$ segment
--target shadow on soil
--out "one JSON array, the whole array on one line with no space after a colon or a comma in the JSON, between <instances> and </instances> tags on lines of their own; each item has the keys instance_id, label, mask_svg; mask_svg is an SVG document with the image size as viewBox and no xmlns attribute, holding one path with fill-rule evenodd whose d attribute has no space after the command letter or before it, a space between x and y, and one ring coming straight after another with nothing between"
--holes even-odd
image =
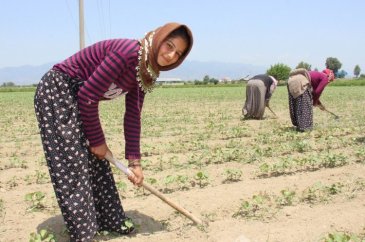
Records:
<instances>
[{"instance_id":1,"label":"shadow on soil","mask_svg":"<svg viewBox=\"0 0 365 242\"><path fill-rule=\"evenodd\" d=\"M135 210L129 210L131 211L126 211L126 215L131 218L136 226L136 232L126 236L130 237L134 237L137 235L150 235L154 233L163 231L167 230L165 225L164 225L163 221L158 221L150 217ZM63 219L61 215L57 215L46 220L42 223L37 226L37 234L43 229L47 229L46 230L53 233L56 237L56 241L60 242L64 242L69 241L69 237ZM111 239L115 239L119 237L125 236L127 235L122 235L115 233L102 233L95 236L96 241L106 241Z\"/></svg>"}]
</instances>

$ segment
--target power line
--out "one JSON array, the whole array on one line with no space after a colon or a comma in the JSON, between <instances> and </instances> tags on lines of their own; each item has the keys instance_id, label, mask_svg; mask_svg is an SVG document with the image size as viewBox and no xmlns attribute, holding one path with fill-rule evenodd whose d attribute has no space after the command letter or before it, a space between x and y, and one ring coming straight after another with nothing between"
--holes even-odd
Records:
<instances>
[{"instance_id":1,"label":"power line","mask_svg":"<svg viewBox=\"0 0 365 242\"><path fill-rule=\"evenodd\" d=\"M108 15L109 19L108 17L109 23L109 39L111 36L111 10L110 12L111 8L110 0L108 2L108 8L109 6L108 11Z\"/></svg>"},{"instance_id":2,"label":"power line","mask_svg":"<svg viewBox=\"0 0 365 242\"><path fill-rule=\"evenodd\" d=\"M99 20L100 31L103 38L106 38L106 32L105 23L104 12L104 8L102 2L102 0L97 0L97 8L100 21Z\"/></svg>"},{"instance_id":3,"label":"power line","mask_svg":"<svg viewBox=\"0 0 365 242\"><path fill-rule=\"evenodd\" d=\"M79 29L79 24L77 24L75 18L72 13L72 10L69 4L68 0L65 0L66 5L69 13L71 17L72 21L74 24L75 29L78 31ZM88 38L91 43L92 41L92 40L89 34L88 30L86 26L86 23L84 26L84 29ZM75 0L77 1L79 0Z\"/></svg>"},{"instance_id":4,"label":"power line","mask_svg":"<svg viewBox=\"0 0 365 242\"><path fill-rule=\"evenodd\" d=\"M71 9L68 3L68 0L65 0L69 14L70 14L73 24L74 22L75 28L76 29L78 29L78 25L77 25L72 13Z\"/></svg>"}]
</instances>

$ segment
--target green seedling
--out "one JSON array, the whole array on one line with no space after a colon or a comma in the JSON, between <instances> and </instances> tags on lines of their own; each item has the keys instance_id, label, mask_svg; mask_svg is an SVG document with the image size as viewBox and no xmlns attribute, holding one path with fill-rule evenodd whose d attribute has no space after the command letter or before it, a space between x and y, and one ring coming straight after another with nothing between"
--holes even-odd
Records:
<instances>
[{"instance_id":1,"label":"green seedling","mask_svg":"<svg viewBox=\"0 0 365 242\"><path fill-rule=\"evenodd\" d=\"M171 186L174 182L175 184L176 178L176 176L170 175L169 175L165 177L163 183L164 181L165 187L164 191L169 193L170 192L174 191L172 190L174 189L168 187Z\"/></svg>"},{"instance_id":2,"label":"green seedling","mask_svg":"<svg viewBox=\"0 0 365 242\"><path fill-rule=\"evenodd\" d=\"M117 182L116 186L119 191L124 192L125 192L127 188L127 184L123 181L118 181L120 182Z\"/></svg>"},{"instance_id":3,"label":"green seedling","mask_svg":"<svg viewBox=\"0 0 365 242\"><path fill-rule=\"evenodd\" d=\"M33 184L34 181L37 184L42 184L49 183L50 181L48 174L44 172L37 170L35 175L27 175L25 179L27 182L27 184Z\"/></svg>"},{"instance_id":4,"label":"green seedling","mask_svg":"<svg viewBox=\"0 0 365 242\"><path fill-rule=\"evenodd\" d=\"M303 140L299 140L294 143L294 149L300 153L301 153L311 150L311 147L309 143L307 142L309 141Z\"/></svg>"},{"instance_id":5,"label":"green seedling","mask_svg":"<svg viewBox=\"0 0 365 242\"><path fill-rule=\"evenodd\" d=\"M144 170L146 170L150 169L151 165L151 161L146 159L142 159L141 162L141 166L142 166Z\"/></svg>"},{"instance_id":6,"label":"green seedling","mask_svg":"<svg viewBox=\"0 0 365 242\"><path fill-rule=\"evenodd\" d=\"M25 160L23 160L16 156L11 156L9 162L11 164L6 164L5 167L5 169L18 168L22 168L24 169L28 168L27 163Z\"/></svg>"},{"instance_id":7,"label":"green seedling","mask_svg":"<svg viewBox=\"0 0 365 242\"><path fill-rule=\"evenodd\" d=\"M157 184L157 179L149 177L150 178L146 178L146 182L152 185Z\"/></svg>"},{"instance_id":8,"label":"green seedling","mask_svg":"<svg viewBox=\"0 0 365 242\"><path fill-rule=\"evenodd\" d=\"M45 208L45 206L43 203L45 196L46 195L42 192L38 192L40 191L26 194L25 199L26 201L31 203L30 207L27 208L27 211L34 212L32 211L37 211L41 210Z\"/></svg>"},{"instance_id":9,"label":"green seedling","mask_svg":"<svg viewBox=\"0 0 365 242\"><path fill-rule=\"evenodd\" d=\"M357 153L355 153L357 158L358 158L357 162L365 164L365 148L364 147L360 148L360 149L355 152Z\"/></svg>"},{"instance_id":10,"label":"green seedling","mask_svg":"<svg viewBox=\"0 0 365 242\"><path fill-rule=\"evenodd\" d=\"M341 191L344 185L338 182L326 187L326 189L330 195L333 195L341 193Z\"/></svg>"},{"instance_id":11,"label":"green seedling","mask_svg":"<svg viewBox=\"0 0 365 242\"><path fill-rule=\"evenodd\" d=\"M208 174L203 171L198 171L200 172L197 172L194 178L198 181L200 189L201 188L202 188L208 184Z\"/></svg>"},{"instance_id":12,"label":"green seedling","mask_svg":"<svg viewBox=\"0 0 365 242\"><path fill-rule=\"evenodd\" d=\"M263 174L267 175L269 172L271 168L269 164L265 162L266 163L262 163L259 167L260 173Z\"/></svg>"},{"instance_id":13,"label":"green seedling","mask_svg":"<svg viewBox=\"0 0 365 242\"><path fill-rule=\"evenodd\" d=\"M326 202L330 200L332 196L341 193L342 188L344 185L340 183L335 183L328 186L326 186L319 182L318 182L313 185L305 189L302 194L301 201L306 202L313 204L319 202Z\"/></svg>"},{"instance_id":14,"label":"green seedling","mask_svg":"<svg viewBox=\"0 0 365 242\"><path fill-rule=\"evenodd\" d=\"M56 240L54 234L50 232L45 229L41 229L39 233L31 233L30 236L29 242L55 242Z\"/></svg>"},{"instance_id":15,"label":"green seedling","mask_svg":"<svg viewBox=\"0 0 365 242\"><path fill-rule=\"evenodd\" d=\"M347 158L344 156L340 154L340 155L328 153L324 158L323 165L324 167L331 168L342 166L346 164L347 164Z\"/></svg>"},{"instance_id":16,"label":"green seedling","mask_svg":"<svg viewBox=\"0 0 365 242\"><path fill-rule=\"evenodd\" d=\"M363 242L365 239L365 237L362 238L354 234L346 232L332 232L334 233L330 233L321 241L326 242Z\"/></svg>"},{"instance_id":17,"label":"green seedling","mask_svg":"<svg viewBox=\"0 0 365 242\"><path fill-rule=\"evenodd\" d=\"M272 201L272 197L265 193L261 193L257 195L253 195L253 197L249 200L243 201L239 209L236 213L233 214L233 217L257 218L269 218L273 217L276 211L275 206Z\"/></svg>"},{"instance_id":18,"label":"green seedling","mask_svg":"<svg viewBox=\"0 0 365 242\"><path fill-rule=\"evenodd\" d=\"M234 168L229 168L224 171L225 179L224 183L225 182L236 182L240 180L241 180L242 172L241 170Z\"/></svg>"},{"instance_id":19,"label":"green seedling","mask_svg":"<svg viewBox=\"0 0 365 242\"><path fill-rule=\"evenodd\" d=\"M296 192L288 189L283 189L285 190L281 190L280 194L282 195L276 199L276 204L277 202L278 206L289 206L293 205L293 203L295 196Z\"/></svg>"},{"instance_id":20,"label":"green seedling","mask_svg":"<svg viewBox=\"0 0 365 242\"><path fill-rule=\"evenodd\" d=\"M129 230L134 227L134 224L131 219L128 219L124 221L124 225L121 226L122 230Z\"/></svg>"},{"instance_id":21,"label":"green seedling","mask_svg":"<svg viewBox=\"0 0 365 242\"><path fill-rule=\"evenodd\" d=\"M187 190L189 189L187 185L188 183L189 177L185 175L178 175L176 178L176 182L178 183L180 191L181 190Z\"/></svg>"}]
</instances>

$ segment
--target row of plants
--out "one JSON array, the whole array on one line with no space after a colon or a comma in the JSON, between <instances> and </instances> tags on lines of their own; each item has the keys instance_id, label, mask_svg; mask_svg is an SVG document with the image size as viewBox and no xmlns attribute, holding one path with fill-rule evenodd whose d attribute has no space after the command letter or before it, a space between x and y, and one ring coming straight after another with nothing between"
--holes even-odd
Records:
<instances>
[{"instance_id":1,"label":"row of plants","mask_svg":"<svg viewBox=\"0 0 365 242\"><path fill-rule=\"evenodd\" d=\"M292 174L296 172L312 171L317 170L321 168L331 168L340 167L348 164L348 158L341 154L328 153L322 154L324 153L307 156L300 158L285 157L276 162L272 163L265 162L260 165L257 174L260 177L266 177L277 176L285 174Z\"/></svg>"},{"instance_id":2,"label":"row of plants","mask_svg":"<svg viewBox=\"0 0 365 242\"><path fill-rule=\"evenodd\" d=\"M279 211L279 210L286 206L293 206L297 204L305 203L309 204L328 203L336 196L345 195L347 199L352 199L358 195L358 193L365 190L365 180L360 178L346 183L342 182L338 182L327 185L320 182L317 182L301 191L297 191L293 189L289 188L281 190L279 195L272 195L265 192L260 192L259 194L253 195L251 199L245 200L243 201L236 212L234 212L232 216L236 218L255 219L272 219Z\"/></svg>"}]
</instances>

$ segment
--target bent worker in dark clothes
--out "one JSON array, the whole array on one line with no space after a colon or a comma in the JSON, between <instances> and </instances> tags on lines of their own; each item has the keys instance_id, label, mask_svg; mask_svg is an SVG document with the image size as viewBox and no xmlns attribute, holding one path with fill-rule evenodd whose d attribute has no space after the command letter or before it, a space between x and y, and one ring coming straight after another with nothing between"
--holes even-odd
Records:
<instances>
[{"instance_id":1,"label":"bent worker in dark clothes","mask_svg":"<svg viewBox=\"0 0 365 242\"><path fill-rule=\"evenodd\" d=\"M265 110L265 107L269 107L270 97L271 99L272 95L276 88L278 83L277 79L269 75L263 74L261 75L257 75L251 78L248 82L246 88L246 98L244 106L242 110L242 113L246 119L263 119L264 114Z\"/></svg>"}]
</instances>

